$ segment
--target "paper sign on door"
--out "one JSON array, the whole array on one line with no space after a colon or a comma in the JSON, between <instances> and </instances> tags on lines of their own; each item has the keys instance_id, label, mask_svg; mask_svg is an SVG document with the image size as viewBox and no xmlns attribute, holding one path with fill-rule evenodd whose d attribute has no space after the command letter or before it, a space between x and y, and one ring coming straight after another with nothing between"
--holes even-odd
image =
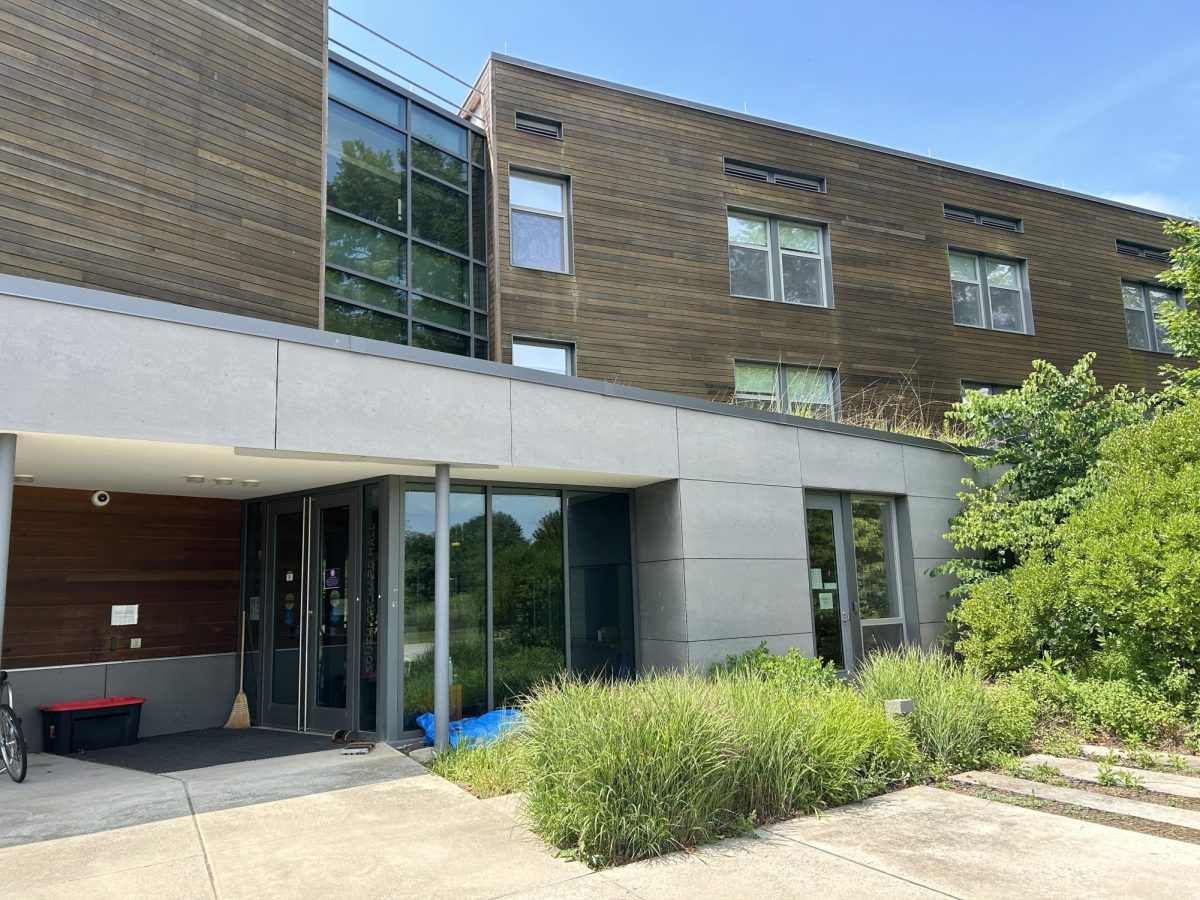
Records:
<instances>
[{"instance_id":1,"label":"paper sign on door","mask_svg":"<svg viewBox=\"0 0 1200 900\"><path fill-rule=\"evenodd\" d=\"M831 592L823 592L818 595L819 607L822 610L832 610L834 606L833 593Z\"/></svg>"}]
</instances>

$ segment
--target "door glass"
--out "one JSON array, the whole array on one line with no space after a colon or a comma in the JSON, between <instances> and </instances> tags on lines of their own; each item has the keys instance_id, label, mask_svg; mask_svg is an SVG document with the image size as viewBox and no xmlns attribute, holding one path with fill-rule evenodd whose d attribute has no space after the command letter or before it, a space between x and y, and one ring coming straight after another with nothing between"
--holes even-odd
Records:
<instances>
[{"instance_id":1,"label":"door glass","mask_svg":"<svg viewBox=\"0 0 1200 900\"><path fill-rule=\"evenodd\" d=\"M364 487L363 504L362 543L361 636L359 670L360 685L359 694L360 701L359 730L369 732L376 731L379 611L379 484L369 484Z\"/></svg>"},{"instance_id":2,"label":"door glass","mask_svg":"<svg viewBox=\"0 0 1200 900\"><path fill-rule=\"evenodd\" d=\"M498 707L514 702L541 681L565 669L565 623L564 619L562 517L561 497L557 491L539 490L520 491L505 489L492 492L493 578L494 703Z\"/></svg>"},{"instance_id":3,"label":"door glass","mask_svg":"<svg viewBox=\"0 0 1200 900\"><path fill-rule=\"evenodd\" d=\"M809 572L813 609L815 648L817 657L832 661L839 670L845 668L842 634L841 600L837 560L837 543L834 512L830 509L810 508L805 510L809 553Z\"/></svg>"},{"instance_id":4,"label":"door glass","mask_svg":"<svg viewBox=\"0 0 1200 900\"><path fill-rule=\"evenodd\" d=\"M573 671L591 676L628 677L633 673L634 642L630 536L628 495L617 493L569 493L567 497L570 601L571 663Z\"/></svg>"},{"instance_id":5,"label":"door glass","mask_svg":"<svg viewBox=\"0 0 1200 900\"><path fill-rule=\"evenodd\" d=\"M303 515L300 511L274 516L274 559L272 571L274 604L273 615L273 643L271 655L271 703L296 706L299 699L299 674L301 627L301 573L303 530Z\"/></svg>"},{"instance_id":6,"label":"door glass","mask_svg":"<svg viewBox=\"0 0 1200 900\"><path fill-rule=\"evenodd\" d=\"M865 620L895 617L899 614L889 575L889 565L886 534L888 503L884 501L855 499L852 504L853 518L855 572L857 581L860 617Z\"/></svg>"},{"instance_id":7,"label":"door glass","mask_svg":"<svg viewBox=\"0 0 1200 900\"><path fill-rule=\"evenodd\" d=\"M262 614L263 503L255 502L246 507L243 549L242 600L246 623L245 646L245 669L244 688L253 720L257 721L261 715L258 692L259 681L257 676L261 667ZM236 627L243 627L240 616Z\"/></svg>"},{"instance_id":8,"label":"door glass","mask_svg":"<svg viewBox=\"0 0 1200 900\"><path fill-rule=\"evenodd\" d=\"M316 596L315 706L329 708L345 708L347 695L348 610L349 606L350 509L347 505L320 509L318 531L320 563Z\"/></svg>"}]
</instances>

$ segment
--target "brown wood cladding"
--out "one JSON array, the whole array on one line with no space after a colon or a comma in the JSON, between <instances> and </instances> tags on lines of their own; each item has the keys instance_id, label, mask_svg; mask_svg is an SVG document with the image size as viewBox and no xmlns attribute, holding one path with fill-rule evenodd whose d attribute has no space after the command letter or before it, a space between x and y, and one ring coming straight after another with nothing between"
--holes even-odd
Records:
<instances>
[{"instance_id":1,"label":"brown wood cladding","mask_svg":"<svg viewBox=\"0 0 1200 900\"><path fill-rule=\"evenodd\" d=\"M135 494L113 494L108 507L93 507L88 491L18 486L14 490L13 527L3 654L5 668L102 662L235 651L242 515L239 501ZM111 605L139 604L138 626L110 626ZM141 649L129 649L130 637L141 637ZM112 637L117 639L117 650L110 649Z\"/></svg>"},{"instance_id":2,"label":"brown wood cladding","mask_svg":"<svg viewBox=\"0 0 1200 900\"><path fill-rule=\"evenodd\" d=\"M313 326L318 323L323 212L323 133L325 58L325 4L319 0L244 4L163 0L55 0L0 3L0 250L0 272L123 292L200 307Z\"/></svg>"},{"instance_id":3,"label":"brown wood cladding","mask_svg":"<svg viewBox=\"0 0 1200 900\"><path fill-rule=\"evenodd\" d=\"M1093 201L692 108L494 60L481 78L494 158L493 323L499 334L497 358L510 362L512 335L577 341L577 367L582 376L703 397L727 398L732 392L734 358L839 367L844 400L870 392L873 386L909 392L939 404L959 398L960 380L1018 383L1039 356L1065 367L1092 349L1102 382L1157 385L1157 368L1168 356L1128 349L1120 279L1153 280L1164 264L1116 254L1116 238L1164 246L1160 219ZM726 210L733 207L827 223L830 232L835 309L822 309L734 297L729 292ZM509 166L570 175L573 199L574 275L547 273L511 266L507 206ZM1035 335L1023 335L954 325L946 254L949 246L1021 258L1027 262ZM724 175L725 157L826 177L828 193L811 193ZM1023 219L1025 233L1013 233L943 218L944 202ZM563 121L564 141L517 132L513 118L518 110Z\"/></svg>"}]
</instances>

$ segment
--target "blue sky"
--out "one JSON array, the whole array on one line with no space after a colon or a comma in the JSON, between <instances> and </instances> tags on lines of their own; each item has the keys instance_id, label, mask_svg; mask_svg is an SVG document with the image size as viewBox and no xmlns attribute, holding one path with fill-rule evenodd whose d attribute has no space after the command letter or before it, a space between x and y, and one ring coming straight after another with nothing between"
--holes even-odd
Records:
<instances>
[{"instance_id":1,"label":"blue sky","mask_svg":"<svg viewBox=\"0 0 1200 900\"><path fill-rule=\"evenodd\" d=\"M735 3L610 0L604 3L513 0L395 4L372 0L331 0L334 6L470 82L493 50L599 78L1015 176L1181 215L1200 216L1200 1L1116 2L1109 0L907 2L779 2ZM331 14L331 35L444 95L459 100L464 89Z\"/></svg>"}]
</instances>

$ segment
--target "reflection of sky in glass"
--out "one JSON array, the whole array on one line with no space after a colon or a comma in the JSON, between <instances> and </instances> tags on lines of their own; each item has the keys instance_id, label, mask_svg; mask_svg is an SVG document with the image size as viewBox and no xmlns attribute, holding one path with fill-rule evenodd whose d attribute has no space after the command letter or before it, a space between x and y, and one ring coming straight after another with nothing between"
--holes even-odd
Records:
<instances>
[{"instance_id":1,"label":"reflection of sky in glass","mask_svg":"<svg viewBox=\"0 0 1200 900\"><path fill-rule=\"evenodd\" d=\"M534 495L497 493L493 497L494 511L508 514L519 524L526 539L531 539L538 526L546 515L559 510L560 501L557 495ZM433 491L410 485L406 494L405 531L432 533L434 528L434 508L435 500ZM481 492L462 493L452 490L450 497L450 517L452 526L462 525L483 513L483 496Z\"/></svg>"},{"instance_id":2,"label":"reflection of sky in glass","mask_svg":"<svg viewBox=\"0 0 1200 900\"><path fill-rule=\"evenodd\" d=\"M536 496L505 494L495 493L493 497L493 512L504 512L511 516L518 522L526 539L531 539L536 529L546 515L559 509L559 498L555 496Z\"/></svg>"}]
</instances>

